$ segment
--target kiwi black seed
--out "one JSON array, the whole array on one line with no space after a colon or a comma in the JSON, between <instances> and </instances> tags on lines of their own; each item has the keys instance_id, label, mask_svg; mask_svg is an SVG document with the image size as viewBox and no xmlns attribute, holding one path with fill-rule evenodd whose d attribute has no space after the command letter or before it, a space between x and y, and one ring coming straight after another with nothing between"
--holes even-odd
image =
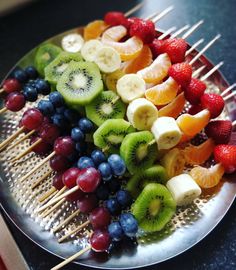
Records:
<instances>
[{"instance_id":1,"label":"kiwi black seed","mask_svg":"<svg viewBox=\"0 0 236 270\"><path fill-rule=\"evenodd\" d=\"M44 71L45 67L51 63L62 51L63 50L59 47L55 45L50 43L47 43L42 45L37 49L35 57L35 66L41 76L44 76Z\"/></svg>"},{"instance_id":2,"label":"kiwi black seed","mask_svg":"<svg viewBox=\"0 0 236 270\"><path fill-rule=\"evenodd\" d=\"M127 183L126 189L129 191L133 198L137 198L139 194L140 194L144 187L150 183L158 183L165 184L168 178L166 172L165 168L159 165L155 165L143 171L137 173L131 177Z\"/></svg>"},{"instance_id":3,"label":"kiwi black seed","mask_svg":"<svg viewBox=\"0 0 236 270\"><path fill-rule=\"evenodd\" d=\"M156 160L157 152L157 145L156 145L154 137L151 132L147 131L139 131L141 132L137 132L129 134L125 137L121 145L120 152L121 155L124 160L128 170L131 174L135 174L136 173L144 170L152 166L155 160Z\"/></svg>"},{"instance_id":4,"label":"kiwi black seed","mask_svg":"<svg viewBox=\"0 0 236 270\"><path fill-rule=\"evenodd\" d=\"M131 125L130 123L122 119L109 119L104 122L96 131L93 136L95 145L103 150L108 153L119 153L120 146L123 140L126 135L132 132L135 132L135 130Z\"/></svg>"},{"instance_id":5,"label":"kiwi black seed","mask_svg":"<svg viewBox=\"0 0 236 270\"><path fill-rule=\"evenodd\" d=\"M118 95L111 91L104 91L89 104L86 107L86 114L88 118L92 121L98 126L99 126L109 119L123 119L125 115L126 110L126 106L125 105L120 99Z\"/></svg>"},{"instance_id":6,"label":"kiwi black seed","mask_svg":"<svg viewBox=\"0 0 236 270\"><path fill-rule=\"evenodd\" d=\"M83 106L88 104L94 99L102 92L103 88L103 84L100 71L97 65L93 63L89 62L77 62L71 61L67 68L60 77L57 84L57 90L61 93L64 98L66 102L72 105L81 105Z\"/></svg>"},{"instance_id":7,"label":"kiwi black seed","mask_svg":"<svg viewBox=\"0 0 236 270\"><path fill-rule=\"evenodd\" d=\"M132 206L132 213L138 221L139 225L144 231L148 232L161 231L170 220L174 214L176 209L176 204L171 194L165 186L157 183L150 183L145 187Z\"/></svg>"}]
</instances>

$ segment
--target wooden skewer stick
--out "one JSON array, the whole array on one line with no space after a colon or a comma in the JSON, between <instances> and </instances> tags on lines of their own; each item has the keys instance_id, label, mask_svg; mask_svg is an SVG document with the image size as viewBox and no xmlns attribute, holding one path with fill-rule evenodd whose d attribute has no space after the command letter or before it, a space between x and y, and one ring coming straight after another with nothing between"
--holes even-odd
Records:
<instances>
[{"instance_id":1,"label":"wooden skewer stick","mask_svg":"<svg viewBox=\"0 0 236 270\"><path fill-rule=\"evenodd\" d=\"M49 171L44 174L41 178L34 183L31 187L32 190L36 188L39 184L47 178L53 171L51 168Z\"/></svg>"},{"instance_id":2,"label":"wooden skewer stick","mask_svg":"<svg viewBox=\"0 0 236 270\"><path fill-rule=\"evenodd\" d=\"M236 120L232 122L232 123L233 128L236 124Z\"/></svg>"},{"instance_id":3,"label":"wooden skewer stick","mask_svg":"<svg viewBox=\"0 0 236 270\"><path fill-rule=\"evenodd\" d=\"M152 22L155 23L165 16L174 9L174 6L170 6L164 10L159 14L152 19Z\"/></svg>"},{"instance_id":4,"label":"wooden skewer stick","mask_svg":"<svg viewBox=\"0 0 236 270\"><path fill-rule=\"evenodd\" d=\"M158 40L162 40L163 39L169 35L174 31L176 30L176 27L172 27L170 28L164 32L161 36L158 37Z\"/></svg>"},{"instance_id":5,"label":"wooden skewer stick","mask_svg":"<svg viewBox=\"0 0 236 270\"><path fill-rule=\"evenodd\" d=\"M1 151L12 141L26 129L23 127L20 128L13 134L4 141L1 143L0 144L0 151Z\"/></svg>"},{"instance_id":6,"label":"wooden skewer stick","mask_svg":"<svg viewBox=\"0 0 236 270\"><path fill-rule=\"evenodd\" d=\"M204 65L202 66L193 72L192 76L193 78L197 78L200 73L206 68L206 65Z\"/></svg>"},{"instance_id":7,"label":"wooden skewer stick","mask_svg":"<svg viewBox=\"0 0 236 270\"><path fill-rule=\"evenodd\" d=\"M40 203L44 201L52 195L56 193L57 192L59 191L53 186L49 189L49 190L42 195L38 200Z\"/></svg>"},{"instance_id":8,"label":"wooden skewer stick","mask_svg":"<svg viewBox=\"0 0 236 270\"><path fill-rule=\"evenodd\" d=\"M59 264L52 268L50 269L53 270L58 270L65 266L66 265L82 255L86 252L90 250L91 250L92 246L91 248L91 245L89 245L83 249L70 257L65 260Z\"/></svg>"},{"instance_id":9,"label":"wooden skewer stick","mask_svg":"<svg viewBox=\"0 0 236 270\"><path fill-rule=\"evenodd\" d=\"M0 115L7 111L7 108L5 107L1 109L0 110Z\"/></svg>"},{"instance_id":10,"label":"wooden skewer stick","mask_svg":"<svg viewBox=\"0 0 236 270\"><path fill-rule=\"evenodd\" d=\"M0 90L0 94L4 92L5 92L4 88L1 88Z\"/></svg>"},{"instance_id":11,"label":"wooden skewer stick","mask_svg":"<svg viewBox=\"0 0 236 270\"><path fill-rule=\"evenodd\" d=\"M229 94L227 93L231 91L232 90L234 90L232 89L236 87L236 83L235 83L233 84L223 91L221 94L222 98L225 94Z\"/></svg>"},{"instance_id":12,"label":"wooden skewer stick","mask_svg":"<svg viewBox=\"0 0 236 270\"><path fill-rule=\"evenodd\" d=\"M224 63L222 60L221 62L214 66L210 71L200 78L200 80L204 81L205 80L209 78L213 73L221 67Z\"/></svg>"},{"instance_id":13,"label":"wooden skewer stick","mask_svg":"<svg viewBox=\"0 0 236 270\"><path fill-rule=\"evenodd\" d=\"M232 93L225 97L223 97L224 101L226 101L233 97L236 97L236 91L233 91Z\"/></svg>"},{"instance_id":14,"label":"wooden skewer stick","mask_svg":"<svg viewBox=\"0 0 236 270\"><path fill-rule=\"evenodd\" d=\"M205 21L201 20L198 22L189 29L182 37L183 39L187 39L193 32L201 26L204 22Z\"/></svg>"},{"instance_id":15,"label":"wooden skewer stick","mask_svg":"<svg viewBox=\"0 0 236 270\"><path fill-rule=\"evenodd\" d=\"M68 233L66 234L62 237L58 239L59 244L60 243L62 242L69 237L74 234L76 234L80 231L87 226L89 226L87 225L91 222L88 220L87 221L77 227Z\"/></svg>"},{"instance_id":16,"label":"wooden skewer stick","mask_svg":"<svg viewBox=\"0 0 236 270\"><path fill-rule=\"evenodd\" d=\"M195 49L201 44L205 41L204 40L203 38L199 40L191 46L192 47L188 50L187 51L185 55L186 56L187 56Z\"/></svg>"},{"instance_id":17,"label":"wooden skewer stick","mask_svg":"<svg viewBox=\"0 0 236 270\"><path fill-rule=\"evenodd\" d=\"M129 10L124 14L126 16L124 17L129 17L129 16L137 11L142 8L146 1L144 1L140 3L135 6Z\"/></svg>"},{"instance_id":18,"label":"wooden skewer stick","mask_svg":"<svg viewBox=\"0 0 236 270\"><path fill-rule=\"evenodd\" d=\"M34 147L38 145L38 144L42 142L42 139L40 138L22 152L14 158L10 160L10 161L14 163L15 162L23 157L33 150Z\"/></svg>"},{"instance_id":19,"label":"wooden skewer stick","mask_svg":"<svg viewBox=\"0 0 236 270\"><path fill-rule=\"evenodd\" d=\"M54 150L52 153L45 158L38 164L29 172L22 177L22 178L18 181L23 182L35 172L43 165L51 158L55 155L55 154Z\"/></svg>"},{"instance_id":20,"label":"wooden skewer stick","mask_svg":"<svg viewBox=\"0 0 236 270\"><path fill-rule=\"evenodd\" d=\"M219 34L214 37L216 38L213 38L200 52L188 63L191 65L193 65L207 50L222 36Z\"/></svg>"},{"instance_id":21,"label":"wooden skewer stick","mask_svg":"<svg viewBox=\"0 0 236 270\"><path fill-rule=\"evenodd\" d=\"M54 205L52 206L54 207L52 207L43 213L41 215L42 218L44 218L48 216L50 214L61 205L67 200L64 198L59 201Z\"/></svg>"},{"instance_id":22,"label":"wooden skewer stick","mask_svg":"<svg viewBox=\"0 0 236 270\"><path fill-rule=\"evenodd\" d=\"M15 147L22 142L28 138L35 133L35 130L33 130L31 131L26 134L16 142L9 147L8 148L7 150L10 150Z\"/></svg>"},{"instance_id":23,"label":"wooden skewer stick","mask_svg":"<svg viewBox=\"0 0 236 270\"><path fill-rule=\"evenodd\" d=\"M177 37L190 27L190 25L188 24L184 26L177 31L171 35L171 38L173 38Z\"/></svg>"},{"instance_id":24,"label":"wooden skewer stick","mask_svg":"<svg viewBox=\"0 0 236 270\"><path fill-rule=\"evenodd\" d=\"M72 219L80 213L80 210L78 209L74 212L62 222L57 226L53 229L53 233L57 232L59 230L65 225L69 223Z\"/></svg>"}]
</instances>

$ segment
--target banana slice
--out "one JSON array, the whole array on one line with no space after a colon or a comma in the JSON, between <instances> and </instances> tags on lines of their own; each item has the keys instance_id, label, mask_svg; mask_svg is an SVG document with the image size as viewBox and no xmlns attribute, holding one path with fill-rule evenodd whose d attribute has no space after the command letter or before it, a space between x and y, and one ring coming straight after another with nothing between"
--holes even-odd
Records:
<instances>
[{"instance_id":1,"label":"banana slice","mask_svg":"<svg viewBox=\"0 0 236 270\"><path fill-rule=\"evenodd\" d=\"M103 46L103 45L99 40L93 39L94 40L90 40L86 42L85 42L81 50L82 57L87 61L93 62L95 59L97 53Z\"/></svg>"},{"instance_id":2,"label":"banana slice","mask_svg":"<svg viewBox=\"0 0 236 270\"><path fill-rule=\"evenodd\" d=\"M136 128L139 130L150 130L154 121L157 119L158 115L158 111L157 109L151 102L144 98L138 98L130 103L128 106L127 111L127 116L128 120L134 128Z\"/></svg>"},{"instance_id":3,"label":"banana slice","mask_svg":"<svg viewBox=\"0 0 236 270\"><path fill-rule=\"evenodd\" d=\"M135 74L129 74L125 75L117 81L117 91L123 101L123 102L128 103L138 98L139 98L143 97L146 89L145 82L141 77Z\"/></svg>"},{"instance_id":4,"label":"banana slice","mask_svg":"<svg viewBox=\"0 0 236 270\"><path fill-rule=\"evenodd\" d=\"M166 185L167 187L171 193L178 206L181 206L186 205L192 203L193 200L200 196L201 192L201 189L189 174L181 174L169 180Z\"/></svg>"},{"instance_id":5,"label":"banana slice","mask_svg":"<svg viewBox=\"0 0 236 270\"><path fill-rule=\"evenodd\" d=\"M173 147L178 144L181 138L182 134L174 118L170 117L160 117L154 122L152 127L151 130L156 140L159 149L169 149Z\"/></svg>"},{"instance_id":6,"label":"banana slice","mask_svg":"<svg viewBox=\"0 0 236 270\"><path fill-rule=\"evenodd\" d=\"M110 47L105 46L101 48L97 51L94 61L98 66L101 71L105 73L111 73L119 69L121 64L121 59L119 53L114 49Z\"/></svg>"},{"instance_id":7,"label":"banana slice","mask_svg":"<svg viewBox=\"0 0 236 270\"><path fill-rule=\"evenodd\" d=\"M82 36L78 34L74 33L75 34L70 34L64 37L63 38L61 43L62 45L62 47L65 51L75 53L80 51L84 43L84 40Z\"/></svg>"}]
</instances>

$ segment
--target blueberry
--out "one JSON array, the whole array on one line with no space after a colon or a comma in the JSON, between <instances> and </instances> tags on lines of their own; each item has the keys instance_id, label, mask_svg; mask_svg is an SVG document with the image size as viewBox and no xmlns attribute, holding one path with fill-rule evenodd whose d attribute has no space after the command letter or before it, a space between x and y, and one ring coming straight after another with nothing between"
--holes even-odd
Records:
<instances>
[{"instance_id":1,"label":"blueberry","mask_svg":"<svg viewBox=\"0 0 236 270\"><path fill-rule=\"evenodd\" d=\"M54 107L52 103L48 100L42 100L40 101L39 101L38 105L38 109L41 111L44 116L50 116L54 114Z\"/></svg>"},{"instance_id":2,"label":"blueberry","mask_svg":"<svg viewBox=\"0 0 236 270\"><path fill-rule=\"evenodd\" d=\"M108 230L109 234L113 241L119 241L123 238L124 234L123 230L119 222L113 222L108 226Z\"/></svg>"},{"instance_id":3,"label":"blueberry","mask_svg":"<svg viewBox=\"0 0 236 270\"><path fill-rule=\"evenodd\" d=\"M96 195L99 200L105 200L109 198L109 189L107 185L103 184L99 186L96 190Z\"/></svg>"},{"instance_id":4,"label":"blueberry","mask_svg":"<svg viewBox=\"0 0 236 270\"><path fill-rule=\"evenodd\" d=\"M51 90L50 85L48 82L43 79L37 79L35 82L35 86L38 92L39 93L44 95L48 95L49 94Z\"/></svg>"},{"instance_id":5,"label":"blueberry","mask_svg":"<svg viewBox=\"0 0 236 270\"><path fill-rule=\"evenodd\" d=\"M95 164L96 166L97 164L97 166L103 162L107 161L106 160L106 157L102 151L98 150L94 150L91 154L91 158L92 158Z\"/></svg>"},{"instance_id":6,"label":"blueberry","mask_svg":"<svg viewBox=\"0 0 236 270\"><path fill-rule=\"evenodd\" d=\"M77 127L74 127L71 131L71 137L73 141L78 142L83 142L85 138L85 136L83 132Z\"/></svg>"},{"instance_id":7,"label":"blueberry","mask_svg":"<svg viewBox=\"0 0 236 270\"><path fill-rule=\"evenodd\" d=\"M121 212L121 208L116 198L111 198L109 199L105 202L105 204L106 206L109 211L112 215L116 215L120 213Z\"/></svg>"},{"instance_id":8,"label":"blueberry","mask_svg":"<svg viewBox=\"0 0 236 270\"><path fill-rule=\"evenodd\" d=\"M111 193L113 193L117 192L120 188L120 182L116 179L112 179L108 182L108 186Z\"/></svg>"},{"instance_id":9,"label":"blueberry","mask_svg":"<svg viewBox=\"0 0 236 270\"><path fill-rule=\"evenodd\" d=\"M71 124L76 125L78 121L79 117L79 114L74 110L70 109L66 109L64 112L64 114L66 118Z\"/></svg>"},{"instance_id":10,"label":"blueberry","mask_svg":"<svg viewBox=\"0 0 236 270\"><path fill-rule=\"evenodd\" d=\"M87 118L82 118L80 119L78 124L80 129L85 133L89 133L93 131L94 126L92 122Z\"/></svg>"},{"instance_id":11,"label":"blueberry","mask_svg":"<svg viewBox=\"0 0 236 270\"><path fill-rule=\"evenodd\" d=\"M38 73L36 69L34 68L36 67L30 66L29 66L25 68L25 71L28 77L28 78L32 79L36 79L38 77Z\"/></svg>"},{"instance_id":12,"label":"blueberry","mask_svg":"<svg viewBox=\"0 0 236 270\"><path fill-rule=\"evenodd\" d=\"M62 107L56 108L56 113L61 114L63 114L63 116L66 109L64 106Z\"/></svg>"},{"instance_id":13,"label":"blueberry","mask_svg":"<svg viewBox=\"0 0 236 270\"><path fill-rule=\"evenodd\" d=\"M129 192L130 191L124 190L119 190L116 195L117 200L122 207L123 208L125 208L131 205L132 201L132 198Z\"/></svg>"},{"instance_id":14,"label":"blueberry","mask_svg":"<svg viewBox=\"0 0 236 270\"><path fill-rule=\"evenodd\" d=\"M77 165L79 169L84 169L90 167L95 167L95 166L92 159L90 157L84 156L83 157L79 157L81 158L79 159Z\"/></svg>"},{"instance_id":15,"label":"blueberry","mask_svg":"<svg viewBox=\"0 0 236 270\"><path fill-rule=\"evenodd\" d=\"M98 169L101 174L102 178L104 181L108 181L111 180L112 176L112 170L109 164L110 163L105 162L101 163L98 167Z\"/></svg>"},{"instance_id":16,"label":"blueberry","mask_svg":"<svg viewBox=\"0 0 236 270\"><path fill-rule=\"evenodd\" d=\"M120 219L119 220L122 228L126 236L131 237L135 237L138 230L138 223L137 221L132 214L129 213L125 213L120 215Z\"/></svg>"},{"instance_id":17,"label":"blueberry","mask_svg":"<svg viewBox=\"0 0 236 270\"><path fill-rule=\"evenodd\" d=\"M118 155L117 154L113 154L108 157L108 162L110 165L114 174L114 175L118 176L122 176L125 173L126 169L125 163L123 159Z\"/></svg>"},{"instance_id":18,"label":"blueberry","mask_svg":"<svg viewBox=\"0 0 236 270\"><path fill-rule=\"evenodd\" d=\"M35 80L31 80L33 79L29 80L25 85L26 86L31 86L35 87Z\"/></svg>"},{"instance_id":19,"label":"blueberry","mask_svg":"<svg viewBox=\"0 0 236 270\"><path fill-rule=\"evenodd\" d=\"M38 94L36 88L30 85L26 85L25 87L24 85L23 92L24 95L26 100L29 101L33 102L37 100L38 96Z\"/></svg>"},{"instance_id":20,"label":"blueberry","mask_svg":"<svg viewBox=\"0 0 236 270\"><path fill-rule=\"evenodd\" d=\"M64 104L64 99L61 94L57 91L55 91L49 94L49 100L51 101L55 108L62 107Z\"/></svg>"},{"instance_id":21,"label":"blueberry","mask_svg":"<svg viewBox=\"0 0 236 270\"><path fill-rule=\"evenodd\" d=\"M53 124L54 124L60 128L65 129L67 129L68 125L68 123L63 115L59 114L55 114L52 116L52 120Z\"/></svg>"},{"instance_id":22,"label":"blueberry","mask_svg":"<svg viewBox=\"0 0 236 270\"><path fill-rule=\"evenodd\" d=\"M24 83L27 81L28 77L25 71L21 69L18 69L13 72L13 77L19 81L19 82Z\"/></svg>"},{"instance_id":23,"label":"blueberry","mask_svg":"<svg viewBox=\"0 0 236 270\"><path fill-rule=\"evenodd\" d=\"M82 155L86 153L87 147L87 143L85 142L77 142L75 146L76 150L79 155Z\"/></svg>"},{"instance_id":24,"label":"blueberry","mask_svg":"<svg viewBox=\"0 0 236 270\"><path fill-rule=\"evenodd\" d=\"M70 162L74 163L75 161L75 166L73 167L77 167L77 163L76 163L79 157L78 158L78 154L79 153L75 152L73 153L69 156L67 157Z\"/></svg>"}]
</instances>

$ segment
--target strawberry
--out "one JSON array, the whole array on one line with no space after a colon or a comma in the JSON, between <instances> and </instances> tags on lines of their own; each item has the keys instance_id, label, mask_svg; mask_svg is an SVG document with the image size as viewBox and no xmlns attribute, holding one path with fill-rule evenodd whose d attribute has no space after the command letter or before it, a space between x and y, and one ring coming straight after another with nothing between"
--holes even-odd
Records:
<instances>
[{"instance_id":1,"label":"strawberry","mask_svg":"<svg viewBox=\"0 0 236 270\"><path fill-rule=\"evenodd\" d=\"M169 41L165 40L162 40L154 39L152 43L150 44L149 45L150 49L151 49L154 59L159 55L163 53L165 53L165 49L166 43Z\"/></svg>"},{"instance_id":2,"label":"strawberry","mask_svg":"<svg viewBox=\"0 0 236 270\"><path fill-rule=\"evenodd\" d=\"M130 30L129 32L130 36L136 36L140 38L145 44L151 43L154 39L156 34L155 28L155 24L152 21L148 20L137 20L130 26Z\"/></svg>"},{"instance_id":3,"label":"strawberry","mask_svg":"<svg viewBox=\"0 0 236 270\"><path fill-rule=\"evenodd\" d=\"M220 144L222 145L217 145L214 150L214 157L215 161L222 164L224 168L226 173L234 173L232 172L236 171L236 145L232 145Z\"/></svg>"},{"instance_id":4,"label":"strawberry","mask_svg":"<svg viewBox=\"0 0 236 270\"><path fill-rule=\"evenodd\" d=\"M216 144L225 144L229 143L231 135L232 129L232 122L228 120L216 120L208 123L208 124L205 128L205 132L208 137L213 139Z\"/></svg>"},{"instance_id":5,"label":"strawberry","mask_svg":"<svg viewBox=\"0 0 236 270\"><path fill-rule=\"evenodd\" d=\"M189 108L188 113L192 115L194 115L200 112L201 110L202 112L202 108L201 105L197 104L198 105L193 105Z\"/></svg>"},{"instance_id":6,"label":"strawberry","mask_svg":"<svg viewBox=\"0 0 236 270\"><path fill-rule=\"evenodd\" d=\"M179 38L175 38L173 39L169 39L165 46L164 51L165 52L169 55L170 58L172 63L180 63L185 61L185 54L187 50L187 46L188 46L185 40Z\"/></svg>"},{"instance_id":7,"label":"strawberry","mask_svg":"<svg viewBox=\"0 0 236 270\"><path fill-rule=\"evenodd\" d=\"M123 26L127 27L128 25L128 23L127 19L122 12L119 12L113 11L111 12L107 12L105 15L104 19L105 23L106 23L111 26L123 25Z\"/></svg>"},{"instance_id":8,"label":"strawberry","mask_svg":"<svg viewBox=\"0 0 236 270\"><path fill-rule=\"evenodd\" d=\"M219 95L217 94L211 93L209 94L203 94L201 98L201 104L204 109L208 109L210 111L211 117L211 118L215 118L219 116L223 110L224 108L224 102L223 98Z\"/></svg>"},{"instance_id":9,"label":"strawberry","mask_svg":"<svg viewBox=\"0 0 236 270\"><path fill-rule=\"evenodd\" d=\"M191 80L192 72L192 68L188 63L184 62L183 63L179 63L175 64L170 67L168 72L170 77L172 77L179 85L183 87L187 87L189 84Z\"/></svg>"},{"instance_id":10,"label":"strawberry","mask_svg":"<svg viewBox=\"0 0 236 270\"><path fill-rule=\"evenodd\" d=\"M127 29L130 29L131 25L132 25L141 20L143 19L136 17L131 17L127 19Z\"/></svg>"},{"instance_id":11,"label":"strawberry","mask_svg":"<svg viewBox=\"0 0 236 270\"><path fill-rule=\"evenodd\" d=\"M197 79L193 78L192 77L190 84L184 89L184 93L186 100L190 102L192 105L196 105L200 103L201 96L203 95L205 90L206 90L206 84Z\"/></svg>"}]
</instances>

